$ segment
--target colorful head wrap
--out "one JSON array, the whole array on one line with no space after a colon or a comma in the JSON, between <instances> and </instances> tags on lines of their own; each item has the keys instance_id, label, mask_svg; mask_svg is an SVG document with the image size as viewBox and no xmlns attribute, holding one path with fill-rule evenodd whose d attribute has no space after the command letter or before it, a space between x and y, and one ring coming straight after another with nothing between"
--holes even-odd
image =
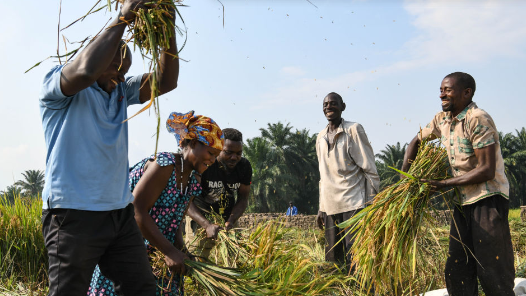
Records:
<instances>
[{"instance_id":1,"label":"colorful head wrap","mask_svg":"<svg viewBox=\"0 0 526 296\"><path fill-rule=\"evenodd\" d=\"M195 115L193 110L185 114L174 112L171 113L166 122L167 130L174 135L180 146L181 146L185 139L195 139L208 146L221 150L223 149L224 141L223 133L215 121L208 117L200 115Z\"/></svg>"}]
</instances>

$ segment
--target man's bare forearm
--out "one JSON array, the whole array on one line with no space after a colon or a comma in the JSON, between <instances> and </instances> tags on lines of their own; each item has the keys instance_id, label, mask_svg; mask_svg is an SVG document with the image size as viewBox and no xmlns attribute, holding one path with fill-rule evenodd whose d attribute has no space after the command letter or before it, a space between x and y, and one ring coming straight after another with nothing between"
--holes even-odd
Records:
<instances>
[{"instance_id":1,"label":"man's bare forearm","mask_svg":"<svg viewBox=\"0 0 526 296\"><path fill-rule=\"evenodd\" d=\"M416 136L408 145L405 153L402 167L402 171L406 172L410 169L411 163L416 157L420 143L418 136Z\"/></svg>"},{"instance_id":2,"label":"man's bare forearm","mask_svg":"<svg viewBox=\"0 0 526 296\"><path fill-rule=\"evenodd\" d=\"M187 213L188 216L202 227L205 228L210 224L210 221L207 220L196 205L192 202L193 203L190 203Z\"/></svg>"}]
</instances>

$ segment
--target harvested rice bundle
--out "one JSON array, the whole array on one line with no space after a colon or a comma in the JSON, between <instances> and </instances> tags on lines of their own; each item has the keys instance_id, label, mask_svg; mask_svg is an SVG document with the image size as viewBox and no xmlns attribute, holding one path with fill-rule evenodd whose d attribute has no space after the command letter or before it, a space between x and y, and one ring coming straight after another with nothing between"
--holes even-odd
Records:
<instances>
[{"instance_id":1,"label":"harvested rice bundle","mask_svg":"<svg viewBox=\"0 0 526 296\"><path fill-rule=\"evenodd\" d=\"M252 256L249 252L249 247L252 243L248 240L248 236L238 229L234 229L229 231L225 231L225 222L221 215L220 215L212 211L206 214L207 220L224 228L218 232L218 236L215 241L215 245L213 249L210 253L209 259L216 264L233 268L251 268L247 265L252 261ZM206 239L206 234L205 229L200 228L197 233L192 244Z\"/></svg>"},{"instance_id":2,"label":"harvested rice bundle","mask_svg":"<svg viewBox=\"0 0 526 296\"><path fill-rule=\"evenodd\" d=\"M246 273L244 273L238 269L222 267L216 265L212 263L188 260L185 263L187 270L187 275L197 286L200 291L204 291L209 295L216 296L269 295L264 293L257 282L260 271L256 270ZM158 278L170 278L170 283L173 279L173 275L169 270L164 261L164 255L159 251L155 251L149 255L151 260L153 273ZM170 290L170 285L166 288L160 287L163 289Z\"/></svg>"},{"instance_id":3,"label":"harvested rice bundle","mask_svg":"<svg viewBox=\"0 0 526 296\"><path fill-rule=\"evenodd\" d=\"M148 109L153 105L155 112L157 121L156 140L154 156L157 154L158 141L160 128L160 113L158 97L159 93L158 72L161 54L166 52L170 47L170 40L174 35L174 27L181 34L181 30L175 25L174 21L175 15L171 13L174 11L180 16L177 6L181 6L182 0L153 0L147 4L147 9L140 8L136 13L136 17L134 21L130 22L121 17L121 21L127 23L129 36L127 38L128 42L133 41L134 48L138 48L144 59L150 60L149 65L149 70L150 74L148 78L151 90L151 94L149 103L135 114L127 119L128 120L134 117ZM113 2L117 7L118 3L122 4L124 0L108 0L108 8L110 11ZM177 55L172 58L179 58Z\"/></svg>"},{"instance_id":4,"label":"harvested rice bundle","mask_svg":"<svg viewBox=\"0 0 526 296\"><path fill-rule=\"evenodd\" d=\"M208 295L219 296L233 296L252 295L256 296L263 295L271 295L261 286L257 283L257 279L260 275L260 270L255 269L247 273L242 273L240 270L231 268L220 267L211 263L195 261L186 261L185 263L189 268L188 274L192 279L201 289L201 291L206 291Z\"/></svg>"},{"instance_id":5,"label":"harvested rice bundle","mask_svg":"<svg viewBox=\"0 0 526 296\"><path fill-rule=\"evenodd\" d=\"M437 197L429 184L420 182L420 179L445 179L447 175L448 164L446 151L436 143L423 141L408 173L403 173L406 177L385 189L376 196L372 205L359 212L356 216L338 225L355 236L355 243L351 249L353 253L353 266L356 270L356 280L364 291L368 293L373 289L377 293L416 294L415 287L422 287L422 283L417 282L416 274L421 278L426 275L415 273L421 268L425 268L425 255L422 243L429 244L428 230L434 238L432 231L434 219L432 215L433 208L431 201Z\"/></svg>"},{"instance_id":6,"label":"harvested rice bundle","mask_svg":"<svg viewBox=\"0 0 526 296\"><path fill-rule=\"evenodd\" d=\"M350 279L333 265L326 262L318 262L308 255L311 248L302 242L292 241L286 234L291 230L284 227L282 222L271 221L264 224L259 224L251 234L249 240L254 243L250 246L254 257L253 266L262 271L260 282L266 289L269 295L281 295L285 296L300 295L351 295L348 286Z\"/></svg>"}]
</instances>

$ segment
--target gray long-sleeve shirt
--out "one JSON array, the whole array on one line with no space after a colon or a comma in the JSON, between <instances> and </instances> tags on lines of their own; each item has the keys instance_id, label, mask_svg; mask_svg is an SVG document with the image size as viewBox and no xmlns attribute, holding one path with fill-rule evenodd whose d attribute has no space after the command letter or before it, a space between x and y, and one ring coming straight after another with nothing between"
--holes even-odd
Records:
<instances>
[{"instance_id":1,"label":"gray long-sleeve shirt","mask_svg":"<svg viewBox=\"0 0 526 296\"><path fill-rule=\"evenodd\" d=\"M358 209L365 207L365 203L369 201L379 190L380 179L377 172L374 154L363 127L358 123L346 121L342 119L342 121L336 132L333 146L329 151L329 142L327 134L328 126L318 134L316 145L317 156L319 161L320 183L319 210L329 215L341 213Z\"/></svg>"}]
</instances>

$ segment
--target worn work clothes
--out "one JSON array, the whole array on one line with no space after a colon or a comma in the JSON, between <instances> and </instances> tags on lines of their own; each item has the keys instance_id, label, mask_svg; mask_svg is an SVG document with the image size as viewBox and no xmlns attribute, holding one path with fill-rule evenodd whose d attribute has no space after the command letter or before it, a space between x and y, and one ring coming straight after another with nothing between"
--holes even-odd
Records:
<instances>
[{"instance_id":1,"label":"worn work clothes","mask_svg":"<svg viewBox=\"0 0 526 296\"><path fill-rule=\"evenodd\" d=\"M127 118L127 106L139 103L139 92L142 76L127 77L125 83L119 83L116 89L110 95L101 89L96 83L68 98L61 92L60 81L63 66L55 66L45 76L39 98L41 115L47 151L44 189L42 195L44 209L53 208L64 208L95 211L106 211L125 208L134 199L128 188L128 123L123 121Z\"/></svg>"},{"instance_id":2,"label":"worn work clothes","mask_svg":"<svg viewBox=\"0 0 526 296\"><path fill-rule=\"evenodd\" d=\"M454 209L454 220L456 224L452 223L450 231L449 252L445 270L445 274L447 289L450 296L478 296L478 289L477 276L486 296L511 296L515 295L513 291L515 274L514 263L514 258L508 220L508 213L509 201L500 195L493 195L470 205L458 206ZM463 242L464 246L459 241Z\"/></svg>"},{"instance_id":3,"label":"worn work clothes","mask_svg":"<svg viewBox=\"0 0 526 296\"><path fill-rule=\"evenodd\" d=\"M329 142L327 134L328 130L328 126L318 134L316 144L316 150L319 163L320 179L319 189L320 193L319 211L324 212L328 215L332 215L363 208L368 201L378 192L380 181L375 164L375 157L373 151L362 126L358 123L346 121L342 121L336 132L333 146L329 151Z\"/></svg>"},{"instance_id":4,"label":"worn work clothes","mask_svg":"<svg viewBox=\"0 0 526 296\"><path fill-rule=\"evenodd\" d=\"M439 138L442 143L446 148L453 175L454 177L464 175L477 167L478 163L474 150L491 145L495 145L496 170L494 179L482 183L462 186L458 186L462 205L472 204L486 197L498 194L508 199L509 191L509 184L504 171L504 164L499 141L499 134L491 116L483 110L478 108L476 104L473 102L454 118L451 117L451 112L439 112L434 118L421 132L421 139L432 139Z\"/></svg>"},{"instance_id":5,"label":"worn work clothes","mask_svg":"<svg viewBox=\"0 0 526 296\"><path fill-rule=\"evenodd\" d=\"M298 214L298 211L296 207L294 206L287 208L286 216L294 216Z\"/></svg>"},{"instance_id":6,"label":"worn work clothes","mask_svg":"<svg viewBox=\"0 0 526 296\"><path fill-rule=\"evenodd\" d=\"M129 204L126 208L112 211L87 211L68 209L57 209L43 210L42 220L45 245L48 251L49 261L49 277L50 281L49 296L72 295L86 295L95 266L99 264L101 271L114 282L116 291L126 296L133 295L141 296L148 295L155 295L156 284L151 267L146 255L146 250L141 233L135 221L133 204Z\"/></svg>"},{"instance_id":7,"label":"worn work clothes","mask_svg":"<svg viewBox=\"0 0 526 296\"><path fill-rule=\"evenodd\" d=\"M325 225L325 237L326 241L325 246L325 261L335 262L343 266L347 266L349 269L352 262L352 253L349 252L354 242L354 238L352 233L348 234L344 236L345 232L341 231L343 230L335 226L351 218L362 209L355 210L332 215L321 214ZM339 243L338 243L342 237L344 239Z\"/></svg>"}]
</instances>

